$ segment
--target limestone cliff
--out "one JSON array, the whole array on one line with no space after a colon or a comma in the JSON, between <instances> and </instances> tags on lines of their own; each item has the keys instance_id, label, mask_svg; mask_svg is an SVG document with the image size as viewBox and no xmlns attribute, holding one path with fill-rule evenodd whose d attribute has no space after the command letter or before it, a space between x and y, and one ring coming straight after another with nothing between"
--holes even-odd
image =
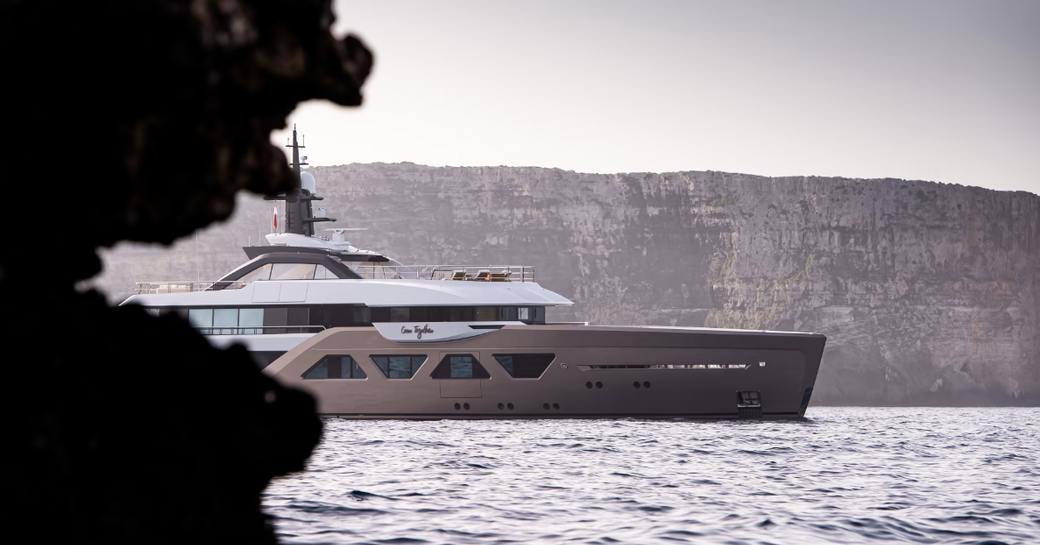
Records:
<instances>
[{"instance_id":1,"label":"limestone cliff","mask_svg":"<svg viewBox=\"0 0 1040 545\"><path fill-rule=\"evenodd\" d=\"M410 263L519 263L535 265L540 283L574 300L576 305L549 316L608 324L654 324L807 330L827 334L828 345L814 398L815 403L903 404L1040 403L1040 196L918 181L798 177L773 178L715 172L598 175L552 169L507 167L438 168L406 164L357 164L313 169L330 215L339 219L335 226L368 227L351 238L357 246L381 250ZM243 199L232 222L179 244L171 254L140 247L123 247L105 256L109 268L98 282L113 293L127 293L134 279L214 277L244 260L239 247L268 232L272 203Z\"/></svg>"}]
</instances>

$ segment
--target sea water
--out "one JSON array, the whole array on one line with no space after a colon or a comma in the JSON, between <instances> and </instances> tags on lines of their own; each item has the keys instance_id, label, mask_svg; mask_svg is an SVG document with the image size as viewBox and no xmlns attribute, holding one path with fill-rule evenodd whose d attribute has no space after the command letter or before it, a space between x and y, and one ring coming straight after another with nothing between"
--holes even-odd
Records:
<instances>
[{"instance_id":1,"label":"sea water","mask_svg":"<svg viewBox=\"0 0 1040 545\"><path fill-rule=\"evenodd\" d=\"M845 408L811 407L802 421L656 421L632 419L592 420L366 421L326 418L325 434L306 471L274 481L265 495L265 507L285 543L560 543L928 543L1040 543L1040 408Z\"/></svg>"}]
</instances>

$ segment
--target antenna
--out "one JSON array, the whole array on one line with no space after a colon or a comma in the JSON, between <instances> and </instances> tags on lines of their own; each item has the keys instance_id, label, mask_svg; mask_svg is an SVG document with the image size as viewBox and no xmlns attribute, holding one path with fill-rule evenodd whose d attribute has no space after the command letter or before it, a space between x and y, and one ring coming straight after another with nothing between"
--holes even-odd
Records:
<instances>
[{"instance_id":1,"label":"antenna","mask_svg":"<svg viewBox=\"0 0 1040 545\"><path fill-rule=\"evenodd\" d=\"M312 174L306 173L306 184L301 167L308 165L306 155L301 159L300 150L305 148L298 133L296 125L294 123L290 141L285 146L292 149L290 165L294 172L297 184L295 189L282 195L272 197L268 199L285 200L284 233L298 234L311 237L315 235L313 224L317 222L336 221L332 218L322 217L314 217L311 201L323 199L317 194Z\"/></svg>"}]
</instances>

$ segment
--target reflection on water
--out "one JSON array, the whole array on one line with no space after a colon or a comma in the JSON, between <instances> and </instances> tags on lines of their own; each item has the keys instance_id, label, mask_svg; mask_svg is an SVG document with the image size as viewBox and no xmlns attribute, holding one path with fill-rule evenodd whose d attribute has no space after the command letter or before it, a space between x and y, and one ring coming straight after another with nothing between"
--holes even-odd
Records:
<instances>
[{"instance_id":1,"label":"reflection on water","mask_svg":"<svg viewBox=\"0 0 1040 545\"><path fill-rule=\"evenodd\" d=\"M1040 409L846 408L810 408L808 420L797 422L706 422L615 420L450 421L356 421L328 418L325 439L306 472L274 482L264 501L285 543L810 543L815 542L1040 543Z\"/></svg>"}]
</instances>

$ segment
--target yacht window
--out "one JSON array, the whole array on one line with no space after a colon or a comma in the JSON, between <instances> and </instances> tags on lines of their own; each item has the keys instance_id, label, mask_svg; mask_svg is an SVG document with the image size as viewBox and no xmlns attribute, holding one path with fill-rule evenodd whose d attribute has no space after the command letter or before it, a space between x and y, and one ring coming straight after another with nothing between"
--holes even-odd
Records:
<instances>
[{"instance_id":1,"label":"yacht window","mask_svg":"<svg viewBox=\"0 0 1040 545\"><path fill-rule=\"evenodd\" d=\"M498 319L502 321L518 321L518 311L517 307L506 306L499 308L499 315Z\"/></svg>"},{"instance_id":2,"label":"yacht window","mask_svg":"<svg viewBox=\"0 0 1040 545\"><path fill-rule=\"evenodd\" d=\"M315 269L314 277L313 278L317 280L326 279L336 279L338 278L332 271L328 270L325 266L321 265L317 265Z\"/></svg>"},{"instance_id":3,"label":"yacht window","mask_svg":"<svg viewBox=\"0 0 1040 545\"><path fill-rule=\"evenodd\" d=\"M354 323L361 324L371 324L372 321L371 316L370 308L366 307L355 307L352 311L353 315Z\"/></svg>"},{"instance_id":4,"label":"yacht window","mask_svg":"<svg viewBox=\"0 0 1040 545\"><path fill-rule=\"evenodd\" d=\"M287 325L292 326L307 326L311 325L310 318L310 309L307 307L289 307L287 310ZM311 330L306 327L290 327L288 333L297 333L308 332Z\"/></svg>"},{"instance_id":5,"label":"yacht window","mask_svg":"<svg viewBox=\"0 0 1040 545\"><path fill-rule=\"evenodd\" d=\"M532 307L519 307L518 318L521 321L535 323L544 323L545 319L545 306L534 306Z\"/></svg>"},{"instance_id":6,"label":"yacht window","mask_svg":"<svg viewBox=\"0 0 1040 545\"><path fill-rule=\"evenodd\" d=\"M410 320L410 315L409 308L405 307L390 307L390 322L402 322Z\"/></svg>"},{"instance_id":7,"label":"yacht window","mask_svg":"<svg viewBox=\"0 0 1040 545\"><path fill-rule=\"evenodd\" d=\"M426 359L426 355L372 355L371 359L388 379L410 379Z\"/></svg>"},{"instance_id":8,"label":"yacht window","mask_svg":"<svg viewBox=\"0 0 1040 545\"><path fill-rule=\"evenodd\" d=\"M209 329L213 327L213 309L190 309L188 313L188 317L191 324L205 333Z\"/></svg>"},{"instance_id":9,"label":"yacht window","mask_svg":"<svg viewBox=\"0 0 1040 545\"><path fill-rule=\"evenodd\" d=\"M302 375L302 379L365 379L367 376L354 359L348 355L326 355Z\"/></svg>"},{"instance_id":10,"label":"yacht window","mask_svg":"<svg viewBox=\"0 0 1040 545\"><path fill-rule=\"evenodd\" d=\"M243 308L239 310L238 325L240 329L239 334L244 334L248 335L257 334L261 334L264 332L262 328L264 321L264 308Z\"/></svg>"},{"instance_id":11,"label":"yacht window","mask_svg":"<svg viewBox=\"0 0 1040 545\"><path fill-rule=\"evenodd\" d=\"M448 312L448 321L452 322L473 321L475 316L475 309L472 307L449 307Z\"/></svg>"},{"instance_id":12,"label":"yacht window","mask_svg":"<svg viewBox=\"0 0 1040 545\"><path fill-rule=\"evenodd\" d=\"M549 353L543 353L539 354L495 354L494 357L513 378L530 378L534 379L539 378L554 359L556 355Z\"/></svg>"},{"instance_id":13,"label":"yacht window","mask_svg":"<svg viewBox=\"0 0 1040 545\"><path fill-rule=\"evenodd\" d=\"M315 268L315 264L274 263L272 268L270 280L301 280L305 279L309 280L314 278Z\"/></svg>"},{"instance_id":14,"label":"yacht window","mask_svg":"<svg viewBox=\"0 0 1040 545\"><path fill-rule=\"evenodd\" d=\"M263 324L266 328L262 331L266 334L282 334L287 333L285 329L271 326L283 326L287 325L287 321L288 307L266 307L263 315L264 319Z\"/></svg>"},{"instance_id":15,"label":"yacht window","mask_svg":"<svg viewBox=\"0 0 1040 545\"><path fill-rule=\"evenodd\" d=\"M238 325L238 308L218 308L213 311L213 334L233 334Z\"/></svg>"},{"instance_id":16,"label":"yacht window","mask_svg":"<svg viewBox=\"0 0 1040 545\"><path fill-rule=\"evenodd\" d=\"M476 307L476 321L493 321L497 319L497 307Z\"/></svg>"},{"instance_id":17,"label":"yacht window","mask_svg":"<svg viewBox=\"0 0 1040 545\"><path fill-rule=\"evenodd\" d=\"M431 375L432 378L443 379L467 379L474 378L483 379L490 378L488 373L475 357L469 354L451 354L444 357Z\"/></svg>"},{"instance_id":18,"label":"yacht window","mask_svg":"<svg viewBox=\"0 0 1040 545\"><path fill-rule=\"evenodd\" d=\"M272 266L271 264L266 264L247 273L234 282L239 282L244 284L259 280L267 280L270 278Z\"/></svg>"},{"instance_id":19,"label":"yacht window","mask_svg":"<svg viewBox=\"0 0 1040 545\"><path fill-rule=\"evenodd\" d=\"M431 309L428 307L411 307L409 310L409 321L422 322L439 321L431 317Z\"/></svg>"}]
</instances>

